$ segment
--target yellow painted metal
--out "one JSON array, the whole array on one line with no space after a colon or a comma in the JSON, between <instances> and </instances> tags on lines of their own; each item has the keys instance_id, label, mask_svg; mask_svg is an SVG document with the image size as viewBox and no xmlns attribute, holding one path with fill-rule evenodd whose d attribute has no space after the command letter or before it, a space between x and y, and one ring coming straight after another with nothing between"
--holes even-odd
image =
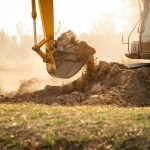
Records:
<instances>
[{"instance_id":1,"label":"yellow painted metal","mask_svg":"<svg viewBox=\"0 0 150 150\"><path fill-rule=\"evenodd\" d=\"M54 9L53 4L53 0L38 0L40 12L42 24L43 27L44 39L46 39L50 37L51 37L52 40L48 41L46 44L47 48L49 48L54 45L54 14L53 10L54 12L53 7Z\"/></svg>"},{"instance_id":2,"label":"yellow painted metal","mask_svg":"<svg viewBox=\"0 0 150 150\"><path fill-rule=\"evenodd\" d=\"M32 5L32 18L35 19L36 19L37 15L36 8L36 4L35 0L33 0L31 1Z\"/></svg>"},{"instance_id":3,"label":"yellow painted metal","mask_svg":"<svg viewBox=\"0 0 150 150\"><path fill-rule=\"evenodd\" d=\"M44 39L40 42L37 43L36 34L36 19L37 15L36 10L36 0L32 0L32 14L34 29L34 47L32 48L43 60L46 64L47 70L49 74L55 77L60 78L64 78L64 79L72 77L74 75L83 67L90 57L92 55L95 53L93 49L91 47L89 51L87 51L88 45L87 47L82 45L81 47L83 50L84 52L86 49L87 53L83 59L78 59L77 52L76 54L77 49L77 45L72 46L75 47L72 49L71 47L71 51L70 53L64 51L64 55L60 52L55 49L56 48L56 44L54 42L54 13L53 0L38 0L39 7L40 11L40 15L43 29ZM46 53L41 50L42 45L46 45ZM72 57L75 58L75 61L71 59L68 59L69 57L72 58ZM71 41L70 41L71 43L73 42ZM63 56L58 56L61 55ZM71 56L70 55L71 52Z\"/></svg>"}]
</instances>

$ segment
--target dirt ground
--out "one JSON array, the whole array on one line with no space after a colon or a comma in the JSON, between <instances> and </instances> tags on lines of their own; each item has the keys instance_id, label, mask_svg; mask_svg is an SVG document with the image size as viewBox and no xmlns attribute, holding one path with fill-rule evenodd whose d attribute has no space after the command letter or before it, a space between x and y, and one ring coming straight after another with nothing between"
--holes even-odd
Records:
<instances>
[{"instance_id":1,"label":"dirt ground","mask_svg":"<svg viewBox=\"0 0 150 150\"><path fill-rule=\"evenodd\" d=\"M101 61L95 65L94 59L90 59L92 60L87 64L87 70L83 73L81 77L75 81L69 84L62 86L52 86L48 85L42 90L31 92L29 92L29 88L33 86L38 83L38 79L33 79L25 82L21 85L19 89L14 96L10 94L6 96L0 94L0 102L9 102L14 103L27 102L29 101L37 103L51 105L55 106L64 105L106 105L129 106L150 106L150 67L145 67L137 69L128 69L128 67L124 65L116 63L109 63Z\"/></svg>"}]
</instances>

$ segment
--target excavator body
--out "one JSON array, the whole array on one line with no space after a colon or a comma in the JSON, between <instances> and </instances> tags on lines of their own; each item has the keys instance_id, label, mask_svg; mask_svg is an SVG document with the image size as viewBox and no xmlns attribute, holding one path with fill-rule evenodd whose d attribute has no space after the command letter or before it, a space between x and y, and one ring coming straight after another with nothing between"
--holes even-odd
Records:
<instances>
[{"instance_id":1,"label":"excavator body","mask_svg":"<svg viewBox=\"0 0 150 150\"><path fill-rule=\"evenodd\" d=\"M128 54L126 54L127 57L133 59L149 59L150 61L150 0L138 0L140 8L140 18L134 28L130 34L128 38L128 43L124 43L123 41L124 44L128 44ZM132 41L131 45L131 49L130 46L130 38L132 35L132 34L138 25L139 41Z\"/></svg>"}]
</instances>

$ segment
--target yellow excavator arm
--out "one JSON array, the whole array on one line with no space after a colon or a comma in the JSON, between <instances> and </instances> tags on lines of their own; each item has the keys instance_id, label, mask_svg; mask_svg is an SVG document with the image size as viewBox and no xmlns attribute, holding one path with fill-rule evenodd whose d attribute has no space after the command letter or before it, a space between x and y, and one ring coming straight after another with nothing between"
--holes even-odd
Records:
<instances>
[{"instance_id":1,"label":"yellow excavator arm","mask_svg":"<svg viewBox=\"0 0 150 150\"><path fill-rule=\"evenodd\" d=\"M37 15L36 8L36 0L31 0L32 4L32 14L34 30L34 46L32 49L37 52L46 64L47 70L50 75L59 78L69 78L75 75L87 62L93 55L95 52L95 50L84 42L77 42L78 40L74 37L76 37L74 33L71 31L65 32L67 33L62 34L62 36L58 38L57 42L54 41L54 13L53 0L38 0L38 2L40 13L43 30L44 39L38 43L37 43L36 22ZM45 52L41 51L41 47L44 45L46 46L46 50Z\"/></svg>"},{"instance_id":2,"label":"yellow excavator arm","mask_svg":"<svg viewBox=\"0 0 150 150\"><path fill-rule=\"evenodd\" d=\"M34 50L38 53L45 63L47 63L51 64L51 68L50 69L54 71L56 69L55 62L54 57L53 59L53 54L55 50L54 45L54 21L53 4L53 0L38 0L38 4L39 6L41 19L43 28L44 38L43 40L38 43L37 43L36 26L36 20L37 16L36 7L36 0L32 0L32 14L34 30L34 45L33 50ZM39 49L44 45L46 45L46 53L43 52Z\"/></svg>"}]
</instances>

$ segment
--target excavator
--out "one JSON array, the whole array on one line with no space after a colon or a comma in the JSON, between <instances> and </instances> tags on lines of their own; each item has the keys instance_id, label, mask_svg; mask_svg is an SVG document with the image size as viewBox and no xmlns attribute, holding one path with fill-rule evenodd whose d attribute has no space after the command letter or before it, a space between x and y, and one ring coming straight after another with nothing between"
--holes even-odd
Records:
<instances>
[{"instance_id":1,"label":"excavator","mask_svg":"<svg viewBox=\"0 0 150 150\"><path fill-rule=\"evenodd\" d=\"M75 75L90 59L94 54L95 52L94 48L91 47L84 42L83 41L79 42L76 38L75 34L71 31L68 31L58 38L56 42L54 39L54 9L53 0L38 0L38 2L40 13L43 30L44 38L43 40L37 43L36 19L37 17L36 4L36 0L31 0L32 6L32 16L33 20L34 36L34 45L32 48L43 60L46 64L47 70L50 75L56 78L61 78L66 79L71 77ZM44 53L41 49L45 44L45 51Z\"/></svg>"},{"instance_id":2,"label":"excavator","mask_svg":"<svg viewBox=\"0 0 150 150\"><path fill-rule=\"evenodd\" d=\"M31 0L32 8L32 13L34 33L34 45L32 49L41 57L46 64L47 70L50 75L57 78L61 78L66 79L71 77L75 75L90 59L95 54L95 50L91 47L86 44L87 43L77 41L74 34L70 31L69 31L62 37L60 37L56 42L54 39L54 7L53 0L38 0L39 10L40 10L40 14L43 30L44 39L41 41L37 43L36 19L37 17L36 4L36 0ZM127 57L133 59L149 59L150 61L150 0L138 0L141 12L140 17L140 18L131 32L128 38L128 42L124 42L123 37L122 40L123 44L127 44L128 46L128 54L126 54ZM139 41L134 41L130 43L130 38L138 25ZM44 45L45 47L45 51L44 53L41 49ZM66 36L65 40L64 41L64 36Z\"/></svg>"},{"instance_id":3,"label":"excavator","mask_svg":"<svg viewBox=\"0 0 150 150\"><path fill-rule=\"evenodd\" d=\"M128 38L128 42L125 43L123 39L122 37L122 40L123 44L127 44L128 46L128 52L129 53L125 54L128 58L135 59L150 59L150 0L138 0L139 7L140 11L140 17L137 22L133 29L129 35ZM139 35L139 41L132 41L131 44L131 49L130 46L130 39L134 32L137 27L138 27L138 29L137 31Z\"/></svg>"}]
</instances>

